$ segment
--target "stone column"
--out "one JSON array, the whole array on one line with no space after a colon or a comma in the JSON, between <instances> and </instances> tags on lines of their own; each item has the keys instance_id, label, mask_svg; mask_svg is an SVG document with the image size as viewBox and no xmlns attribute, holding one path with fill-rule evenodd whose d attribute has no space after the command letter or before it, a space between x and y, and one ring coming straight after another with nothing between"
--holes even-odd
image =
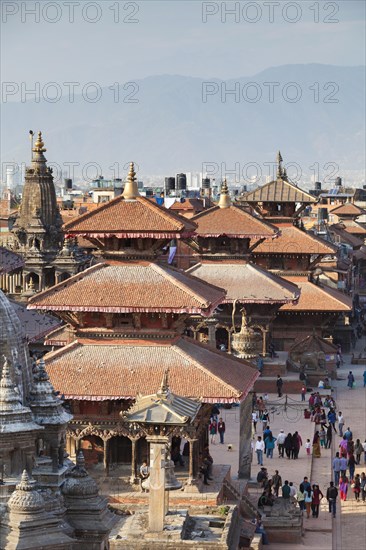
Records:
<instances>
[{"instance_id":1,"label":"stone column","mask_svg":"<svg viewBox=\"0 0 366 550\"><path fill-rule=\"evenodd\" d=\"M189 481L190 483L194 481L197 477L198 467L198 440L196 439L190 439L189 442Z\"/></svg>"},{"instance_id":2,"label":"stone column","mask_svg":"<svg viewBox=\"0 0 366 550\"><path fill-rule=\"evenodd\" d=\"M251 396L249 393L246 398L240 403L240 426L239 449L239 465L238 476L239 478L250 479L251 475L251 434L252 426L251 422L252 404Z\"/></svg>"},{"instance_id":3,"label":"stone column","mask_svg":"<svg viewBox=\"0 0 366 550\"><path fill-rule=\"evenodd\" d=\"M268 330L266 329L265 328L262 332L263 341L262 344L262 353L263 357L265 357L267 353L267 344Z\"/></svg>"},{"instance_id":4,"label":"stone column","mask_svg":"<svg viewBox=\"0 0 366 550\"><path fill-rule=\"evenodd\" d=\"M166 450L169 440L167 436L153 435L147 437L147 440L150 445L150 470L149 493L149 532L163 532L165 512L165 470Z\"/></svg>"},{"instance_id":5,"label":"stone column","mask_svg":"<svg viewBox=\"0 0 366 550\"><path fill-rule=\"evenodd\" d=\"M216 347L216 327L217 319L212 318L207 320L206 324L208 329L208 343L215 347Z\"/></svg>"},{"instance_id":6,"label":"stone column","mask_svg":"<svg viewBox=\"0 0 366 550\"><path fill-rule=\"evenodd\" d=\"M104 470L105 470L107 477L109 473L109 439L104 439L104 445L103 462Z\"/></svg>"},{"instance_id":7,"label":"stone column","mask_svg":"<svg viewBox=\"0 0 366 550\"><path fill-rule=\"evenodd\" d=\"M137 439L135 438L131 438L131 445L132 443L131 450L131 474L130 481L131 485L136 483L137 475L137 458L136 451Z\"/></svg>"}]
</instances>

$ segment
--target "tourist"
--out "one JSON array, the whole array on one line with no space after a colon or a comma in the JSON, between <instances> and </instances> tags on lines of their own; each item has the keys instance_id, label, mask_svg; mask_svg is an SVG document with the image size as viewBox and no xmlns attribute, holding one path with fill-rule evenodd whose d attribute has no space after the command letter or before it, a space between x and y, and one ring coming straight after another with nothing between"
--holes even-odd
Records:
<instances>
[{"instance_id":1,"label":"tourist","mask_svg":"<svg viewBox=\"0 0 366 550\"><path fill-rule=\"evenodd\" d=\"M276 496L278 497L280 487L282 486L282 479L280 475L278 470L275 470L275 474L272 477L272 486L274 490Z\"/></svg>"},{"instance_id":2,"label":"tourist","mask_svg":"<svg viewBox=\"0 0 366 550\"><path fill-rule=\"evenodd\" d=\"M263 433L263 439L265 446L265 453L266 451L266 445L265 441L268 436L272 436L272 432L270 426L267 426Z\"/></svg>"},{"instance_id":3,"label":"tourist","mask_svg":"<svg viewBox=\"0 0 366 550\"><path fill-rule=\"evenodd\" d=\"M339 411L337 419L338 423L338 429L340 437L343 437L343 430L344 422L344 418L341 411Z\"/></svg>"},{"instance_id":4,"label":"tourist","mask_svg":"<svg viewBox=\"0 0 366 550\"><path fill-rule=\"evenodd\" d=\"M305 476L302 482L303 488L304 486L304 491L307 491L310 487L311 489L311 485L309 481L308 482L308 477Z\"/></svg>"},{"instance_id":5,"label":"tourist","mask_svg":"<svg viewBox=\"0 0 366 550\"><path fill-rule=\"evenodd\" d=\"M303 512L305 509L305 492L304 485L301 483L297 492L296 497L301 511Z\"/></svg>"},{"instance_id":6,"label":"tourist","mask_svg":"<svg viewBox=\"0 0 366 550\"><path fill-rule=\"evenodd\" d=\"M301 401L304 402L305 402L306 392L307 390L305 384L303 387L302 385L301 392Z\"/></svg>"},{"instance_id":7,"label":"tourist","mask_svg":"<svg viewBox=\"0 0 366 550\"><path fill-rule=\"evenodd\" d=\"M334 409L331 408L329 411L327 416L329 424L332 426L335 432L336 434L337 432L335 425L336 419L336 414L334 410Z\"/></svg>"},{"instance_id":8,"label":"tourist","mask_svg":"<svg viewBox=\"0 0 366 550\"><path fill-rule=\"evenodd\" d=\"M306 452L307 456L310 456L311 452L311 444L310 439L307 439L305 445Z\"/></svg>"},{"instance_id":9,"label":"tourist","mask_svg":"<svg viewBox=\"0 0 366 550\"><path fill-rule=\"evenodd\" d=\"M331 448L332 436L332 426L330 423L327 428L326 435L326 443L325 447L326 449L330 449Z\"/></svg>"},{"instance_id":10,"label":"tourist","mask_svg":"<svg viewBox=\"0 0 366 550\"><path fill-rule=\"evenodd\" d=\"M149 477L150 473L150 469L146 461L143 461L142 465L140 467L139 472L140 484L140 488L142 492L145 492L145 490L142 485L145 480Z\"/></svg>"},{"instance_id":11,"label":"tourist","mask_svg":"<svg viewBox=\"0 0 366 550\"><path fill-rule=\"evenodd\" d=\"M307 515L308 520L310 517L311 508L313 496L313 492L310 486L305 492L305 507Z\"/></svg>"},{"instance_id":12,"label":"tourist","mask_svg":"<svg viewBox=\"0 0 366 550\"><path fill-rule=\"evenodd\" d=\"M263 466L259 472L258 471L257 478L257 482L261 484L261 485L263 488L266 483L266 482L268 479L268 472L266 468L264 467Z\"/></svg>"},{"instance_id":13,"label":"tourist","mask_svg":"<svg viewBox=\"0 0 366 550\"><path fill-rule=\"evenodd\" d=\"M341 479L339 486L340 492L340 496L341 500L346 501L347 497L348 487L348 479L346 476L342 476Z\"/></svg>"},{"instance_id":14,"label":"tourist","mask_svg":"<svg viewBox=\"0 0 366 550\"><path fill-rule=\"evenodd\" d=\"M347 385L350 388L348 389L352 389L353 388L355 383L355 379L353 374L352 371L349 371L349 373L347 379L348 380Z\"/></svg>"},{"instance_id":15,"label":"tourist","mask_svg":"<svg viewBox=\"0 0 366 550\"><path fill-rule=\"evenodd\" d=\"M262 422L262 429L264 435L265 430L266 430L269 419L269 414L267 410L265 409L262 414L261 418Z\"/></svg>"},{"instance_id":16,"label":"tourist","mask_svg":"<svg viewBox=\"0 0 366 550\"><path fill-rule=\"evenodd\" d=\"M320 420L320 425L325 428L327 424L327 417L324 409L321 409Z\"/></svg>"},{"instance_id":17,"label":"tourist","mask_svg":"<svg viewBox=\"0 0 366 550\"><path fill-rule=\"evenodd\" d=\"M365 389L366 385L366 369L363 373L363 386Z\"/></svg>"},{"instance_id":18,"label":"tourist","mask_svg":"<svg viewBox=\"0 0 366 550\"><path fill-rule=\"evenodd\" d=\"M350 431L350 427L348 427L346 431L345 431L343 435L344 435L344 436L347 440L352 439L353 435L351 429Z\"/></svg>"},{"instance_id":19,"label":"tourist","mask_svg":"<svg viewBox=\"0 0 366 550\"><path fill-rule=\"evenodd\" d=\"M282 428L280 431L280 432L277 437L277 447L278 445L279 458L283 458L284 456L284 445L286 437Z\"/></svg>"},{"instance_id":20,"label":"tourist","mask_svg":"<svg viewBox=\"0 0 366 550\"><path fill-rule=\"evenodd\" d=\"M265 447L264 443L262 440L261 436L258 436L257 441L255 445L255 450L257 455L257 459L258 465L263 466L263 455Z\"/></svg>"},{"instance_id":21,"label":"tourist","mask_svg":"<svg viewBox=\"0 0 366 550\"><path fill-rule=\"evenodd\" d=\"M363 446L360 441L360 439L357 439L354 448L354 453L356 456L356 464L358 465L360 464L361 456L361 455L363 451Z\"/></svg>"},{"instance_id":22,"label":"tourist","mask_svg":"<svg viewBox=\"0 0 366 550\"><path fill-rule=\"evenodd\" d=\"M290 489L290 498L295 499L297 491L296 490L295 485L294 487L293 482L291 482L289 483Z\"/></svg>"},{"instance_id":23,"label":"tourist","mask_svg":"<svg viewBox=\"0 0 366 550\"><path fill-rule=\"evenodd\" d=\"M319 516L319 509L320 503L322 499L324 496L321 491L319 487L319 485L313 485L313 494L311 506L312 512L312 517L314 518L318 518Z\"/></svg>"},{"instance_id":24,"label":"tourist","mask_svg":"<svg viewBox=\"0 0 366 550\"><path fill-rule=\"evenodd\" d=\"M348 441L345 435L343 435L343 439L341 441L339 445L341 456L347 456L347 451Z\"/></svg>"},{"instance_id":25,"label":"tourist","mask_svg":"<svg viewBox=\"0 0 366 550\"><path fill-rule=\"evenodd\" d=\"M325 447L326 439L326 432L323 425L319 431L319 438L321 447Z\"/></svg>"},{"instance_id":26,"label":"tourist","mask_svg":"<svg viewBox=\"0 0 366 550\"><path fill-rule=\"evenodd\" d=\"M364 457L364 462L366 465L366 438L364 444L363 442Z\"/></svg>"},{"instance_id":27,"label":"tourist","mask_svg":"<svg viewBox=\"0 0 366 550\"><path fill-rule=\"evenodd\" d=\"M210 424L209 428L209 432L211 436L211 443L214 444L216 443L217 425L217 421L214 419L213 419Z\"/></svg>"},{"instance_id":28,"label":"tourist","mask_svg":"<svg viewBox=\"0 0 366 550\"><path fill-rule=\"evenodd\" d=\"M256 428L258 420L258 413L255 411L253 411L252 414L252 421L253 425L254 433L256 433Z\"/></svg>"},{"instance_id":29,"label":"tourist","mask_svg":"<svg viewBox=\"0 0 366 550\"><path fill-rule=\"evenodd\" d=\"M326 497L328 502L329 508L329 513L332 513L333 518L337 517L336 516L336 502L338 495L338 491L336 487L335 488L334 483L332 480L327 490Z\"/></svg>"},{"instance_id":30,"label":"tourist","mask_svg":"<svg viewBox=\"0 0 366 550\"><path fill-rule=\"evenodd\" d=\"M340 475L341 477L346 475L347 467L347 459L345 456L341 456L340 461Z\"/></svg>"},{"instance_id":31,"label":"tourist","mask_svg":"<svg viewBox=\"0 0 366 550\"><path fill-rule=\"evenodd\" d=\"M224 436L226 428L225 423L222 418L221 416L218 423L218 430L220 438L220 444L224 444Z\"/></svg>"},{"instance_id":32,"label":"tourist","mask_svg":"<svg viewBox=\"0 0 366 550\"><path fill-rule=\"evenodd\" d=\"M332 463L334 476L334 482L337 486L339 483L341 468L341 460L339 454L339 452L336 452L336 456L334 458Z\"/></svg>"},{"instance_id":33,"label":"tourist","mask_svg":"<svg viewBox=\"0 0 366 550\"><path fill-rule=\"evenodd\" d=\"M267 458L273 458L273 451L275 447L276 438L274 438L271 432L265 439L266 454Z\"/></svg>"},{"instance_id":34,"label":"tourist","mask_svg":"<svg viewBox=\"0 0 366 550\"><path fill-rule=\"evenodd\" d=\"M366 500L366 477L365 472L363 472L361 473L360 484L361 492L362 502L365 502Z\"/></svg>"},{"instance_id":35,"label":"tourist","mask_svg":"<svg viewBox=\"0 0 366 550\"><path fill-rule=\"evenodd\" d=\"M292 447L292 434L290 433L289 432L285 439L284 444L284 446L287 458L290 459L291 455Z\"/></svg>"},{"instance_id":36,"label":"tourist","mask_svg":"<svg viewBox=\"0 0 366 550\"><path fill-rule=\"evenodd\" d=\"M361 489L361 482L360 475L358 474L356 474L354 481L351 486L352 488L352 490L355 496L355 500L359 502L359 500Z\"/></svg>"},{"instance_id":37,"label":"tourist","mask_svg":"<svg viewBox=\"0 0 366 550\"><path fill-rule=\"evenodd\" d=\"M356 460L353 454L351 453L349 456L347 465L348 465L350 480L352 482L354 478L355 468L356 464Z\"/></svg>"},{"instance_id":38,"label":"tourist","mask_svg":"<svg viewBox=\"0 0 366 550\"><path fill-rule=\"evenodd\" d=\"M313 438L313 445L312 443L313 449L313 457L318 458L322 457L321 456L320 440L318 431L316 431Z\"/></svg>"},{"instance_id":39,"label":"tourist","mask_svg":"<svg viewBox=\"0 0 366 550\"><path fill-rule=\"evenodd\" d=\"M263 357L260 355L258 355L257 362L257 367L260 374L261 376L262 374L264 363Z\"/></svg>"},{"instance_id":40,"label":"tourist","mask_svg":"<svg viewBox=\"0 0 366 550\"><path fill-rule=\"evenodd\" d=\"M263 545L267 545L269 544L267 534L264 528L262 523L260 514L257 514L257 516L255 520L255 533L263 535L262 536L262 543Z\"/></svg>"},{"instance_id":41,"label":"tourist","mask_svg":"<svg viewBox=\"0 0 366 550\"><path fill-rule=\"evenodd\" d=\"M291 498L290 497L290 492L291 492L288 480L285 480L285 482L283 486L282 487L282 498L287 499Z\"/></svg>"},{"instance_id":42,"label":"tourist","mask_svg":"<svg viewBox=\"0 0 366 550\"><path fill-rule=\"evenodd\" d=\"M302 445L302 439L300 435L296 430L292 437L292 458L294 459L298 459L300 449Z\"/></svg>"},{"instance_id":43,"label":"tourist","mask_svg":"<svg viewBox=\"0 0 366 550\"><path fill-rule=\"evenodd\" d=\"M278 395L278 397L282 397L283 380L282 379L278 373L276 383Z\"/></svg>"}]
</instances>

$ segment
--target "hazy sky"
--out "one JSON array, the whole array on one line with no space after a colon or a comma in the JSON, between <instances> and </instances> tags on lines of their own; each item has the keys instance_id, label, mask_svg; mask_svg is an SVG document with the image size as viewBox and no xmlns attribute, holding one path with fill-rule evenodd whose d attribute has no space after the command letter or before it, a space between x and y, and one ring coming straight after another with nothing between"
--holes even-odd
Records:
<instances>
[{"instance_id":1,"label":"hazy sky","mask_svg":"<svg viewBox=\"0 0 366 550\"><path fill-rule=\"evenodd\" d=\"M9 2L2 0L1 47L1 78L7 82L96 82L102 86L158 74L181 74L190 76L228 78L252 75L270 66L298 63L323 63L337 65L360 65L365 63L365 1L350 0L333 2L300 0L296 2L242 2L158 1L119 2L115 1L88 2L81 0L77 2ZM237 9L236 15L225 14L225 9Z\"/></svg>"}]
</instances>

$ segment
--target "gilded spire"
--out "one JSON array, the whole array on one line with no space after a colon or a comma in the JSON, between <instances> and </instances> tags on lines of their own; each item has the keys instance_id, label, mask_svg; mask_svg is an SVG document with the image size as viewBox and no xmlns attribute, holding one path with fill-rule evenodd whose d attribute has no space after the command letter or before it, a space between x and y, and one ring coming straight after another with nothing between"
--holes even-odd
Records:
<instances>
[{"instance_id":1,"label":"gilded spire","mask_svg":"<svg viewBox=\"0 0 366 550\"><path fill-rule=\"evenodd\" d=\"M127 200L132 200L139 196L139 193L137 184L136 173L134 169L134 164L135 163L131 162L129 172L127 177L123 194L123 197Z\"/></svg>"},{"instance_id":2,"label":"gilded spire","mask_svg":"<svg viewBox=\"0 0 366 550\"><path fill-rule=\"evenodd\" d=\"M46 152L46 150L48 149L44 148L44 143L42 139L42 133L40 130L38 133L38 136L33 149L33 152L37 153L41 153Z\"/></svg>"},{"instance_id":3,"label":"gilded spire","mask_svg":"<svg viewBox=\"0 0 366 550\"><path fill-rule=\"evenodd\" d=\"M283 174L283 170L282 165L283 159L281 153L281 151L278 151L277 156L277 176L278 178L282 178Z\"/></svg>"},{"instance_id":4,"label":"gilded spire","mask_svg":"<svg viewBox=\"0 0 366 550\"><path fill-rule=\"evenodd\" d=\"M220 197L218 205L221 208L229 208L231 205L231 200L228 187L226 177L222 183Z\"/></svg>"},{"instance_id":5,"label":"gilded spire","mask_svg":"<svg viewBox=\"0 0 366 550\"><path fill-rule=\"evenodd\" d=\"M37 139L32 150L33 151L32 162L32 167L35 173L44 173L46 170L46 159L43 153L46 152L46 148L44 147L44 143L42 139L42 132L39 130Z\"/></svg>"}]
</instances>

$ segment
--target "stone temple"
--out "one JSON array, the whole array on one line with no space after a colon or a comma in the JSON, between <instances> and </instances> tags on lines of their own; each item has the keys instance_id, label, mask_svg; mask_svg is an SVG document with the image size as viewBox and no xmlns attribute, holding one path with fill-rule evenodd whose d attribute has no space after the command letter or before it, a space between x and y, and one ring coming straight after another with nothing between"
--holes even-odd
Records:
<instances>
[{"instance_id":1,"label":"stone temple","mask_svg":"<svg viewBox=\"0 0 366 550\"><path fill-rule=\"evenodd\" d=\"M82 452L77 456L76 465L69 460L65 452L66 426L72 416L64 407L50 382L42 360L37 364L32 364L18 318L4 294L0 290L0 352L2 360L0 392L0 549L40 548L47 550L102 549L107 548L108 535L115 522L115 516L108 510L107 501L98 494L98 488L85 469Z\"/></svg>"}]
</instances>

